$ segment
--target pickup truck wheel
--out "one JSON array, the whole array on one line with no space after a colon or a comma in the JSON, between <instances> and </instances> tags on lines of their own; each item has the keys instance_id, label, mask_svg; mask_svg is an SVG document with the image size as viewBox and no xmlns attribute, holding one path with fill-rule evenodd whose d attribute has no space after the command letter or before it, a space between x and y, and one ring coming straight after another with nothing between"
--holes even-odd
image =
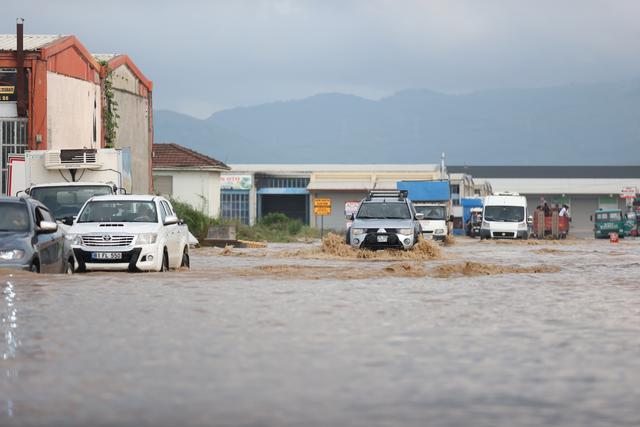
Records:
<instances>
[{"instance_id":1,"label":"pickup truck wheel","mask_svg":"<svg viewBox=\"0 0 640 427\"><path fill-rule=\"evenodd\" d=\"M38 260L34 260L31 265L30 267L30 271L34 273L40 273L40 266Z\"/></svg>"},{"instance_id":2,"label":"pickup truck wheel","mask_svg":"<svg viewBox=\"0 0 640 427\"><path fill-rule=\"evenodd\" d=\"M182 267L189 269L190 267L190 259L187 247L185 247L183 251L181 266Z\"/></svg>"},{"instance_id":3,"label":"pickup truck wheel","mask_svg":"<svg viewBox=\"0 0 640 427\"><path fill-rule=\"evenodd\" d=\"M169 271L169 265L168 256L166 250L163 253L163 257L161 267L161 272L165 272Z\"/></svg>"},{"instance_id":4,"label":"pickup truck wheel","mask_svg":"<svg viewBox=\"0 0 640 427\"><path fill-rule=\"evenodd\" d=\"M73 258L69 260L68 259L67 264L65 270L65 274L71 275L75 273L75 266Z\"/></svg>"}]
</instances>

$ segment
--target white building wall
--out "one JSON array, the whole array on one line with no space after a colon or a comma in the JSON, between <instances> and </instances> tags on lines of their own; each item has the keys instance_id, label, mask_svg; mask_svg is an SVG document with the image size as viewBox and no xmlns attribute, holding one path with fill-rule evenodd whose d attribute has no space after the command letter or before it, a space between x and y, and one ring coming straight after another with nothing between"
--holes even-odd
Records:
<instances>
[{"instance_id":1,"label":"white building wall","mask_svg":"<svg viewBox=\"0 0 640 427\"><path fill-rule=\"evenodd\" d=\"M187 203L197 209L214 218L220 217L220 172L212 171L185 171L153 170L153 176L172 176L173 178L171 197L181 202Z\"/></svg>"},{"instance_id":2,"label":"white building wall","mask_svg":"<svg viewBox=\"0 0 640 427\"><path fill-rule=\"evenodd\" d=\"M101 139L102 117L102 106L100 85L51 72L47 72L47 115L48 149L56 149L99 148Z\"/></svg>"}]
</instances>

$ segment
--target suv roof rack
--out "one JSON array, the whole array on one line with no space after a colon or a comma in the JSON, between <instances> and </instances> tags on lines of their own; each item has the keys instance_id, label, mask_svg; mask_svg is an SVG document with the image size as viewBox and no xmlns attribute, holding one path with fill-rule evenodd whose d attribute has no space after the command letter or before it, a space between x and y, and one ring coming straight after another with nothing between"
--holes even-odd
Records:
<instances>
[{"instance_id":1,"label":"suv roof rack","mask_svg":"<svg viewBox=\"0 0 640 427\"><path fill-rule=\"evenodd\" d=\"M404 201L408 196L408 190L371 190L367 196L366 200L371 200L374 198L396 198L400 201Z\"/></svg>"}]
</instances>

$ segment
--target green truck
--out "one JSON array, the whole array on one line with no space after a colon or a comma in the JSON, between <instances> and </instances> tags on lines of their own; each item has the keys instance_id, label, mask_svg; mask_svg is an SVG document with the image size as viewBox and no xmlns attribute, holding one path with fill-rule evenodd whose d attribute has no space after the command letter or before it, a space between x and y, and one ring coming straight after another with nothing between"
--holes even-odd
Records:
<instances>
[{"instance_id":1,"label":"green truck","mask_svg":"<svg viewBox=\"0 0 640 427\"><path fill-rule=\"evenodd\" d=\"M631 223L621 209L599 209L595 212L594 231L594 236L596 239L609 237L610 233L617 233L620 239L626 235L630 235L632 228Z\"/></svg>"}]
</instances>

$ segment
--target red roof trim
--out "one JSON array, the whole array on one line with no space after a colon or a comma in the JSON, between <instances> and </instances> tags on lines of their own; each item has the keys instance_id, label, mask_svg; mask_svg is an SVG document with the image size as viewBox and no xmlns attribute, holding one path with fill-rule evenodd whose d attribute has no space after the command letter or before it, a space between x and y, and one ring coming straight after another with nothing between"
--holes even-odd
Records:
<instances>
[{"instance_id":1,"label":"red roof trim","mask_svg":"<svg viewBox=\"0 0 640 427\"><path fill-rule=\"evenodd\" d=\"M221 170L231 170L228 166L222 162L175 143L164 143L160 144L153 144L152 160L153 168L187 168L200 167L213 168Z\"/></svg>"},{"instance_id":2,"label":"red roof trim","mask_svg":"<svg viewBox=\"0 0 640 427\"><path fill-rule=\"evenodd\" d=\"M75 47L83 59L93 68L99 73L103 70L101 66L96 60L75 36L67 36L42 46L39 50L41 54L41 59L47 59L71 47Z\"/></svg>"}]
</instances>

